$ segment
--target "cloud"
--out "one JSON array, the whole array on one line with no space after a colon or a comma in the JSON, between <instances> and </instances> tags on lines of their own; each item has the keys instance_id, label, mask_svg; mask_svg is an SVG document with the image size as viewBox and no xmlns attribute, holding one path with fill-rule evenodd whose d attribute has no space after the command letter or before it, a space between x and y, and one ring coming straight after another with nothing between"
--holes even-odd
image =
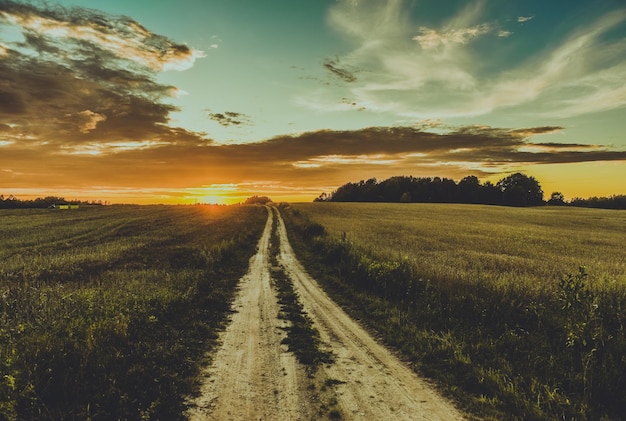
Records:
<instances>
[{"instance_id":1,"label":"cloud","mask_svg":"<svg viewBox=\"0 0 626 421\"><path fill-rule=\"evenodd\" d=\"M323 64L324 67L335 76L346 82L350 83L355 82L357 78L354 73L344 68L339 67L338 60L334 59L326 59Z\"/></svg>"},{"instance_id":2,"label":"cloud","mask_svg":"<svg viewBox=\"0 0 626 421\"><path fill-rule=\"evenodd\" d=\"M204 135L169 126L170 113L178 109L165 101L178 91L176 87L161 84L156 81L157 73L171 69L184 70L203 54L191 48L151 32L128 17L110 15L81 8L41 7L4 0L0 6L0 25L21 36L10 42L6 41L0 60L0 74L4 83L0 87L0 123L12 126L7 139L26 148L33 148L45 143L45 150L69 153L74 147L77 152L88 150L102 152L113 149L96 147L98 143L146 142L150 144L189 142L196 144L206 142Z\"/></svg>"},{"instance_id":3,"label":"cloud","mask_svg":"<svg viewBox=\"0 0 626 421\"><path fill-rule=\"evenodd\" d=\"M535 17L533 16L520 16L517 18L517 22L519 23L523 23L531 20Z\"/></svg>"},{"instance_id":4,"label":"cloud","mask_svg":"<svg viewBox=\"0 0 626 421\"><path fill-rule=\"evenodd\" d=\"M475 1L460 9L451 8L449 14L438 26L419 24L421 15L420 3L398 0L363 0L357 1L339 0L330 10L328 20L330 27L354 45L353 49L336 57L336 63L341 63L340 69L362 69L358 77L340 92L335 89L320 87L306 100L298 99L299 103L317 109L335 110L338 97L349 97L361 104L367 104L368 110L414 119L478 116L509 108L531 116L567 118L626 106L626 92L623 81L626 76L626 45L613 31L626 21L626 9L616 9L589 19L587 23L553 37L554 41L544 47L529 51L522 34L518 36L495 20L487 20L486 1ZM533 16L520 16L519 23L527 22ZM509 17L503 16L500 21L505 23Z\"/></svg>"},{"instance_id":5,"label":"cloud","mask_svg":"<svg viewBox=\"0 0 626 421\"><path fill-rule=\"evenodd\" d=\"M224 127L236 126L245 125L250 125L252 124L251 120L249 116L245 114L236 112L226 112L222 113L209 113L209 118Z\"/></svg>"},{"instance_id":6,"label":"cloud","mask_svg":"<svg viewBox=\"0 0 626 421\"><path fill-rule=\"evenodd\" d=\"M603 145L588 145L538 141L541 136L553 136L564 129L557 126L528 127L511 129L477 125L445 128L438 121L424 121L421 127L373 127L352 131L318 130L297 135L279 136L259 142L244 144L220 144L197 140L197 134L171 127L157 138L58 145L37 141L25 142L20 139L0 142L0 167L5 171L2 187L6 191L26 188L60 192L67 188L91 190L106 186L107 191L143 191L147 192L186 191L192 186L231 184L239 186L273 186L272 191L284 194L308 194L313 197L348 181L372 177L382 178L404 174L418 176L445 176L459 179L469 174L481 176L508 172L517 166L537 164L626 161L626 152ZM3 139L15 129L0 126Z\"/></svg>"},{"instance_id":7,"label":"cloud","mask_svg":"<svg viewBox=\"0 0 626 421\"><path fill-rule=\"evenodd\" d=\"M413 40L417 41L424 49L434 49L442 47L451 46L457 44L466 44L473 39L477 38L482 35L488 34L494 30L493 26L489 24L481 24L468 28L452 29L444 31L439 31L424 27L419 29L420 35L413 37Z\"/></svg>"},{"instance_id":8,"label":"cloud","mask_svg":"<svg viewBox=\"0 0 626 421\"><path fill-rule=\"evenodd\" d=\"M186 45L175 43L163 36L154 34L132 19L124 16L112 16L91 10L79 8L68 9L58 6L53 8L41 9L34 6L10 1L3 2L1 14L4 21L22 28L30 46L40 52L53 52L62 47L67 52L80 51L85 44L92 45L109 52L119 59L131 61L155 71L170 70L184 70L192 66L196 59L204 56L204 53L190 48Z\"/></svg>"},{"instance_id":9,"label":"cloud","mask_svg":"<svg viewBox=\"0 0 626 421\"><path fill-rule=\"evenodd\" d=\"M96 129L98 123L106 120L106 116L89 110L85 110L78 113L77 116L81 121L78 123L80 132L83 133L87 133L95 129Z\"/></svg>"}]
</instances>

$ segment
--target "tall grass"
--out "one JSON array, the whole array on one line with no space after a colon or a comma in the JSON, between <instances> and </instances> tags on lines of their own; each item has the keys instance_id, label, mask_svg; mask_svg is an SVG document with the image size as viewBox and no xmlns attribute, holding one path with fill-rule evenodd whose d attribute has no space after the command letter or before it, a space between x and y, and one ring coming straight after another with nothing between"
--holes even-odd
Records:
<instances>
[{"instance_id":1,"label":"tall grass","mask_svg":"<svg viewBox=\"0 0 626 421\"><path fill-rule=\"evenodd\" d=\"M73 212L42 210L0 211L0 299L0 419L181 419L184 395L193 392L193 380L203 356L228 310L237 280L243 273L264 223L266 212L255 207L126 207L89 207Z\"/></svg>"},{"instance_id":2,"label":"tall grass","mask_svg":"<svg viewBox=\"0 0 626 421\"><path fill-rule=\"evenodd\" d=\"M412 361L419 370L436 378L473 413L497 419L619 419L626 411L626 371L624 325L626 321L626 275L624 251L626 214L611 211L572 209L517 209L464 205L301 204L284 213L299 253L330 292Z\"/></svg>"}]
</instances>

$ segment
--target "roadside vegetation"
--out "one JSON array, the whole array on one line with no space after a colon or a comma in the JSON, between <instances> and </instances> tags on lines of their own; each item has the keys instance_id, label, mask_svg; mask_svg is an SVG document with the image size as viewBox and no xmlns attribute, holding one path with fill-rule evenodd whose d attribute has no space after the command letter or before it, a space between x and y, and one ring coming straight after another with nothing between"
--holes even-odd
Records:
<instances>
[{"instance_id":1,"label":"roadside vegetation","mask_svg":"<svg viewBox=\"0 0 626 421\"><path fill-rule=\"evenodd\" d=\"M486 419L546 420L551 419L620 419L626 411L626 334L626 259L622 248L626 241L626 213L605 210L546 207L526 209L473 205L312 203L293 205L282 210L291 241L306 266L336 300L400 352L419 371L434 378L470 412Z\"/></svg>"},{"instance_id":2,"label":"roadside vegetation","mask_svg":"<svg viewBox=\"0 0 626 421\"><path fill-rule=\"evenodd\" d=\"M195 375L211 342L223 324L238 280L244 273L266 219L266 209L254 206L96 206L65 212L49 210L5 210L0 212L0 384L0 419L12 420L25 419L103 420L114 419L182 419L184 396L193 393Z\"/></svg>"},{"instance_id":3,"label":"roadside vegetation","mask_svg":"<svg viewBox=\"0 0 626 421\"><path fill-rule=\"evenodd\" d=\"M274 220L271 241L271 257L272 279L277 291L278 301L281 307L281 317L290 322L286 328L287 336L282 343L289 345L288 350L294 353L299 362L307 366L307 371L311 376L321 364L334 362L331 354L321 349L321 342L319 332L315 328L310 318L305 312L293 287L292 282L288 277L283 267L279 265L277 257L280 252L280 240L277 233L278 219L275 211L272 212Z\"/></svg>"},{"instance_id":4,"label":"roadside vegetation","mask_svg":"<svg viewBox=\"0 0 626 421\"><path fill-rule=\"evenodd\" d=\"M289 322L285 328L287 335L282 343L287 345L288 351L293 352L298 361L305 366L309 382L307 388L310 394L311 402L318 406L317 416L323 420L337 420L343 418L336 396L335 386L344 382L328 377L325 373L318 371L322 364L330 365L334 363L334 357L332 353L323 349L319 331L315 328L311 319L304 309L290 279L278 260L280 252L280 239L278 233L278 218L276 210L273 210L273 226L270 247L270 258L272 281L277 291L277 298L281 308L279 317Z\"/></svg>"}]
</instances>

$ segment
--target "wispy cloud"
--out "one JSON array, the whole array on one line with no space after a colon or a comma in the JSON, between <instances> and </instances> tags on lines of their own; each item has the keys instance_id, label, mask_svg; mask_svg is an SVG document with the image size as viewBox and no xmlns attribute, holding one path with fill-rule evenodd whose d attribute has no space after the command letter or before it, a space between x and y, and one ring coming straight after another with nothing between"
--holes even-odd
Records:
<instances>
[{"instance_id":1,"label":"wispy cloud","mask_svg":"<svg viewBox=\"0 0 626 421\"><path fill-rule=\"evenodd\" d=\"M325 101L328 110L336 110L337 96L353 98L357 103L367 103L370 110L381 111L415 119L460 117L482 115L505 108L516 107L527 114L539 113L543 116L568 117L626 106L626 100L623 81L626 74L626 42L606 36L626 21L626 9L617 9L573 30L559 41L530 54L523 48L516 60L499 61L499 56L486 47L474 48L477 41L492 43L495 50L503 43L512 43L507 48L513 52L517 35L496 20L485 20L486 1L475 1L455 11L437 27L420 25L411 16L419 16L419 3L412 14L409 2L401 0L362 0L358 1L340 0L329 12L329 23L333 29L352 41L356 46L353 50L336 58L343 68L365 69L343 92L328 89L316 92L314 101L299 100L322 110ZM526 23L535 16L519 16L516 23ZM509 17L503 16L501 22L510 21Z\"/></svg>"},{"instance_id":2,"label":"wispy cloud","mask_svg":"<svg viewBox=\"0 0 626 421\"><path fill-rule=\"evenodd\" d=\"M441 47L451 46L457 44L466 44L473 39L491 32L495 29L493 26L486 23L467 28L453 29L443 31L439 31L425 27L421 27L419 30L420 35L413 37L413 40L417 41L424 49L435 49Z\"/></svg>"}]
</instances>

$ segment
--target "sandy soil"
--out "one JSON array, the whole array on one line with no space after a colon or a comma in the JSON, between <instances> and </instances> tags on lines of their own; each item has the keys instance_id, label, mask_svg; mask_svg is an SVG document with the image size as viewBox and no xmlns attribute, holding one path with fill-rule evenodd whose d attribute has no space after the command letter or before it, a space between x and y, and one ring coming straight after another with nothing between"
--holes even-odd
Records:
<instances>
[{"instance_id":1,"label":"sandy soil","mask_svg":"<svg viewBox=\"0 0 626 421\"><path fill-rule=\"evenodd\" d=\"M329 416L319 414L319 402L313 402L318 395L311 392L312 379L307 377L304 369L280 342L285 334L280 328L284 322L278 319L279 306L270 281L269 244L272 225L271 212L278 212L278 230L280 238L280 254L278 261L292 281L304 308L313 321L327 350L335 355L335 363L320 367L317 379L321 378L333 380L332 390L343 419L366 420L459 420L464 418L453 406L373 338L328 297L300 265L289 243L284 223L277 209L273 208L268 211L268 221L258 246L258 253L251 259L248 274L242 279L231 322L221 336L222 344L213 358L213 364L207 368L201 394L188 414L191 420L308 420Z\"/></svg>"},{"instance_id":2,"label":"sandy soil","mask_svg":"<svg viewBox=\"0 0 626 421\"><path fill-rule=\"evenodd\" d=\"M286 335L281 328L284 322L278 319L279 306L276 299L276 295L270 283L269 248L272 226L271 212L268 208L268 219L258 246L257 254L251 258L248 273L240 280L240 288L233 305L233 312L229 325L220 337L222 344L213 358L211 366L206 369L200 397L194 402L195 406L187 414L190 420L288 420L311 419L306 388L307 384L305 371L281 341Z\"/></svg>"}]
</instances>

